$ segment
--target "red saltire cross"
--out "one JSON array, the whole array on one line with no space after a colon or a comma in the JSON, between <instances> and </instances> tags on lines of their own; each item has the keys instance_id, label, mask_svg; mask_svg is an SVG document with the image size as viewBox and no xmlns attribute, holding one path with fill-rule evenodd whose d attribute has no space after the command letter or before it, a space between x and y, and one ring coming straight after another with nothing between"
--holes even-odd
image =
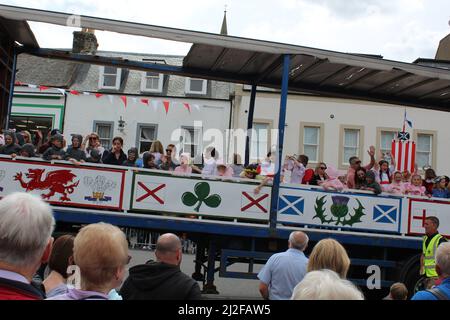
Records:
<instances>
[{"instance_id":1,"label":"red saltire cross","mask_svg":"<svg viewBox=\"0 0 450 320\"><path fill-rule=\"evenodd\" d=\"M164 204L164 201L156 195L157 192L162 189L166 187L166 184L159 185L158 187L152 190L146 187L142 182L138 182L138 185L146 191L147 193L137 199L136 198L136 202L140 202L149 197L150 196L152 196L155 200L161 204Z\"/></svg>"},{"instance_id":2,"label":"red saltire cross","mask_svg":"<svg viewBox=\"0 0 450 320\"><path fill-rule=\"evenodd\" d=\"M266 194L257 199L252 198L247 192L242 192L243 195L249 200L250 200L250 203L245 206L241 208L241 212L245 211L254 206L256 206L265 213L267 213L267 210L262 206L261 206L260 202L267 198L270 195Z\"/></svg>"}]
</instances>

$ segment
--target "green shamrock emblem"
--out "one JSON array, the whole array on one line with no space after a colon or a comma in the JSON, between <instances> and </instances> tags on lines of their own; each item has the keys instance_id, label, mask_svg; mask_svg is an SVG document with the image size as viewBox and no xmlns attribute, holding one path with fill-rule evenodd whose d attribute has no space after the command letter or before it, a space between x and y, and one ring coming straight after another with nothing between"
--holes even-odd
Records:
<instances>
[{"instance_id":1,"label":"green shamrock emblem","mask_svg":"<svg viewBox=\"0 0 450 320\"><path fill-rule=\"evenodd\" d=\"M204 203L209 207L213 208L217 208L221 203L221 197L216 194L209 196L210 191L210 187L208 183L204 182L200 182L195 185L194 190L195 194L189 192L185 192L182 196L182 203L189 207L199 204L193 209L198 213L200 208L203 203Z\"/></svg>"}]
</instances>

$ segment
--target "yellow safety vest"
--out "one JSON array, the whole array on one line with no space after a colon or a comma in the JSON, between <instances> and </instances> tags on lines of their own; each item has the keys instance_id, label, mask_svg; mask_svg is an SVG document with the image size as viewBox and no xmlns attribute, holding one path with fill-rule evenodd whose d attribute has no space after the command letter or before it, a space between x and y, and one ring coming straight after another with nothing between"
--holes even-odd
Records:
<instances>
[{"instance_id":1,"label":"yellow safety vest","mask_svg":"<svg viewBox=\"0 0 450 320\"><path fill-rule=\"evenodd\" d=\"M438 277L438 275L435 269L436 262L435 261L436 250L438 246L439 242L442 238L442 235L438 234L432 238L427 247L425 247L426 242L429 236L425 236L423 240L423 249L424 261L425 275L429 278Z\"/></svg>"}]
</instances>

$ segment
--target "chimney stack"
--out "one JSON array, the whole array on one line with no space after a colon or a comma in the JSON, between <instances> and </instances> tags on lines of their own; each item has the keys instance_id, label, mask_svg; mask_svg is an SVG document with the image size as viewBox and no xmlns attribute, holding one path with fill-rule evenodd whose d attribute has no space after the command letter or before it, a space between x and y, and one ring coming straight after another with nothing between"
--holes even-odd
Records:
<instances>
[{"instance_id":1,"label":"chimney stack","mask_svg":"<svg viewBox=\"0 0 450 320\"><path fill-rule=\"evenodd\" d=\"M75 31L73 34L73 42L72 51L73 53L94 54L96 53L98 47L98 43L95 34L95 30L86 28L84 28L80 31Z\"/></svg>"}]
</instances>

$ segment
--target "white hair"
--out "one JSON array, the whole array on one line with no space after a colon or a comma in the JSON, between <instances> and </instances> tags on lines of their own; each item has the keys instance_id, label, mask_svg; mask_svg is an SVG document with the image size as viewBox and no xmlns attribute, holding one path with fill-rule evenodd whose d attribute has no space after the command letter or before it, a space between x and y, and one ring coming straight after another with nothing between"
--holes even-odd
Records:
<instances>
[{"instance_id":1,"label":"white hair","mask_svg":"<svg viewBox=\"0 0 450 320\"><path fill-rule=\"evenodd\" d=\"M436 251L436 256L435 261L436 259L436 265L438 265L439 266L444 277L449 277L450 275L450 242L446 242L439 245Z\"/></svg>"},{"instance_id":2,"label":"white hair","mask_svg":"<svg viewBox=\"0 0 450 320\"><path fill-rule=\"evenodd\" d=\"M364 300L364 296L357 288L357 287L347 280L341 279L338 274L330 270L321 270L317 271L312 271L306 274L304 278L293 290L292 300Z\"/></svg>"},{"instance_id":3,"label":"white hair","mask_svg":"<svg viewBox=\"0 0 450 320\"><path fill-rule=\"evenodd\" d=\"M292 231L289 237L289 242L290 242L292 247L301 251L304 251L306 248L308 244L309 240L309 238L306 233L304 233L300 231L294 231L293 233ZM296 234L300 234L300 233L305 237L300 242L298 238L296 238Z\"/></svg>"},{"instance_id":4,"label":"white hair","mask_svg":"<svg viewBox=\"0 0 450 320\"><path fill-rule=\"evenodd\" d=\"M53 231L55 225L55 221L50 206L39 198L28 193L13 193L0 200L0 261L19 267L28 266L37 262L41 257L47 245Z\"/></svg>"}]
</instances>

